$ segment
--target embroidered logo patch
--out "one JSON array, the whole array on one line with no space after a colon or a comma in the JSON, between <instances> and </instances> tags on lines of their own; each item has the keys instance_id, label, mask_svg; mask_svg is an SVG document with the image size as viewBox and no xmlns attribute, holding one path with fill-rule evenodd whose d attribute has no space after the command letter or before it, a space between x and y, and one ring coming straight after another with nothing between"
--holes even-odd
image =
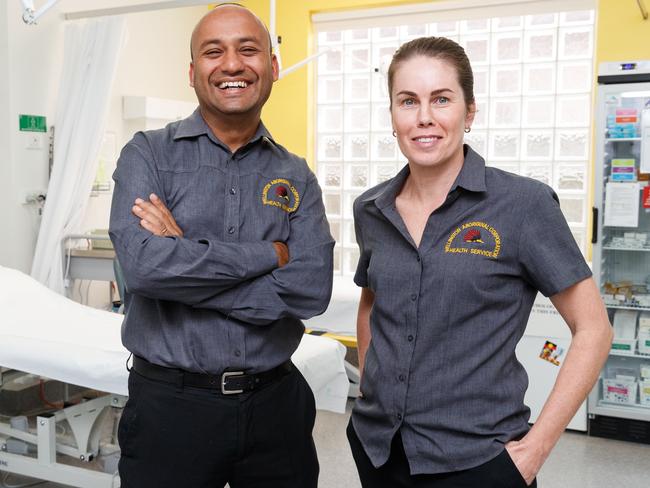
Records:
<instances>
[{"instance_id":1,"label":"embroidered logo patch","mask_svg":"<svg viewBox=\"0 0 650 488\"><path fill-rule=\"evenodd\" d=\"M283 210L290 213L295 211L298 207L300 202L300 197L298 192L287 179L274 179L265 185L262 194L262 203L265 205L269 205L281 208Z\"/></svg>"},{"instance_id":2,"label":"embroidered logo patch","mask_svg":"<svg viewBox=\"0 0 650 488\"><path fill-rule=\"evenodd\" d=\"M466 242L479 243L483 243L483 240L481 238L481 234L479 230L475 229L472 229L465 233L463 240Z\"/></svg>"},{"instance_id":3,"label":"embroidered logo patch","mask_svg":"<svg viewBox=\"0 0 650 488\"><path fill-rule=\"evenodd\" d=\"M501 239L497 231L491 226L483 222L477 221L465 223L454 231L449 237L444 248L446 253L462 253L482 255L488 257L496 259L499 254L501 246Z\"/></svg>"}]
</instances>

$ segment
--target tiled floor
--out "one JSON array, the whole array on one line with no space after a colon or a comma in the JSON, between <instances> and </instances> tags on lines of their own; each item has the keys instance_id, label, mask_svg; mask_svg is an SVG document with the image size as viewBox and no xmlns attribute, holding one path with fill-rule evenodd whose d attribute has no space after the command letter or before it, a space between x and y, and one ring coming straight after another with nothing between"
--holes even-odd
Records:
<instances>
[{"instance_id":1,"label":"tiled floor","mask_svg":"<svg viewBox=\"0 0 650 488\"><path fill-rule=\"evenodd\" d=\"M565 432L538 476L538 487L544 488L650 488L650 445L645 445L597 438L574 432ZM347 444L345 433L348 416L319 411L315 434L321 465L320 488L361 488Z\"/></svg>"},{"instance_id":2,"label":"tiled floor","mask_svg":"<svg viewBox=\"0 0 650 488\"><path fill-rule=\"evenodd\" d=\"M538 487L546 488L648 488L650 484L650 446L632 443L589 437L581 433L567 432L563 436L540 473L538 479ZM347 443L345 430L350 413L343 415L319 411L314 434L321 466L319 488L361 488ZM14 486L25 480L12 476L7 481L7 486ZM36 485L42 488L63 488L62 485L48 483Z\"/></svg>"}]
</instances>

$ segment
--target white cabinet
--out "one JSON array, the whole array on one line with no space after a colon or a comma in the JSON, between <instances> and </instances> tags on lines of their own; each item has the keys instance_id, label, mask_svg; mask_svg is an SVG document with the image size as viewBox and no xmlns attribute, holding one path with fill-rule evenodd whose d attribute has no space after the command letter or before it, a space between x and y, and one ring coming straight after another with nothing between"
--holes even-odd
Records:
<instances>
[{"instance_id":1,"label":"white cabinet","mask_svg":"<svg viewBox=\"0 0 650 488\"><path fill-rule=\"evenodd\" d=\"M516 350L517 358L525 368L529 378L529 386L526 392L524 403L531 409L530 423L535 423L552 389L571 342L571 335L570 330L549 299L538 293L527 326L525 334L517 346ZM587 431L587 403L583 402L568 426L570 430Z\"/></svg>"}]
</instances>

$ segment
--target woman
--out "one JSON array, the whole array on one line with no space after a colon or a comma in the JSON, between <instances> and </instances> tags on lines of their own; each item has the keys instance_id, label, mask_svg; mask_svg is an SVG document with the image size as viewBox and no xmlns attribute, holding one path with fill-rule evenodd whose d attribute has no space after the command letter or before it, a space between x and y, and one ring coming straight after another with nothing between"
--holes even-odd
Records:
<instances>
[{"instance_id":1,"label":"woman","mask_svg":"<svg viewBox=\"0 0 650 488\"><path fill-rule=\"evenodd\" d=\"M593 384L608 354L612 331L596 285L562 215L555 193L545 184L485 166L484 159L463 143L463 134L470 131L475 112L472 69L462 47L448 39L430 37L407 42L396 53L389 68L388 81L394 135L408 163L396 177L369 190L355 200L354 213L360 256L355 281L362 289L357 322L362 393L353 410L348 436L363 487L459 487L502 488L537 485L534 477ZM515 346L523 334L537 291L549 297L571 329L573 340L555 385L535 425L528 429L529 410L523 403L528 377L515 355Z\"/></svg>"}]
</instances>

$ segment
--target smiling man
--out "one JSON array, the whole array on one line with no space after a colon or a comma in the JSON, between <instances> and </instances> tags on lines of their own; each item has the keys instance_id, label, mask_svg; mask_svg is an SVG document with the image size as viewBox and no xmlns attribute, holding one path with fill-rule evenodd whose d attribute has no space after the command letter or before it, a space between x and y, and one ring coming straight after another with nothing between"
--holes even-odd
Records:
<instances>
[{"instance_id":1,"label":"smiling man","mask_svg":"<svg viewBox=\"0 0 650 488\"><path fill-rule=\"evenodd\" d=\"M316 487L319 469L312 438L315 411L313 393L290 359L305 331L301 320L324 312L331 294L333 245L317 180L304 161L277 144L261 122L261 112L279 72L267 29L248 9L230 4L217 7L201 19L192 33L190 79L200 106L190 117L159 130L139 133L123 148L116 172L110 232L128 289L122 343L135 355L129 379L129 398L119 426L121 487L125 488L208 487Z\"/></svg>"}]
</instances>

